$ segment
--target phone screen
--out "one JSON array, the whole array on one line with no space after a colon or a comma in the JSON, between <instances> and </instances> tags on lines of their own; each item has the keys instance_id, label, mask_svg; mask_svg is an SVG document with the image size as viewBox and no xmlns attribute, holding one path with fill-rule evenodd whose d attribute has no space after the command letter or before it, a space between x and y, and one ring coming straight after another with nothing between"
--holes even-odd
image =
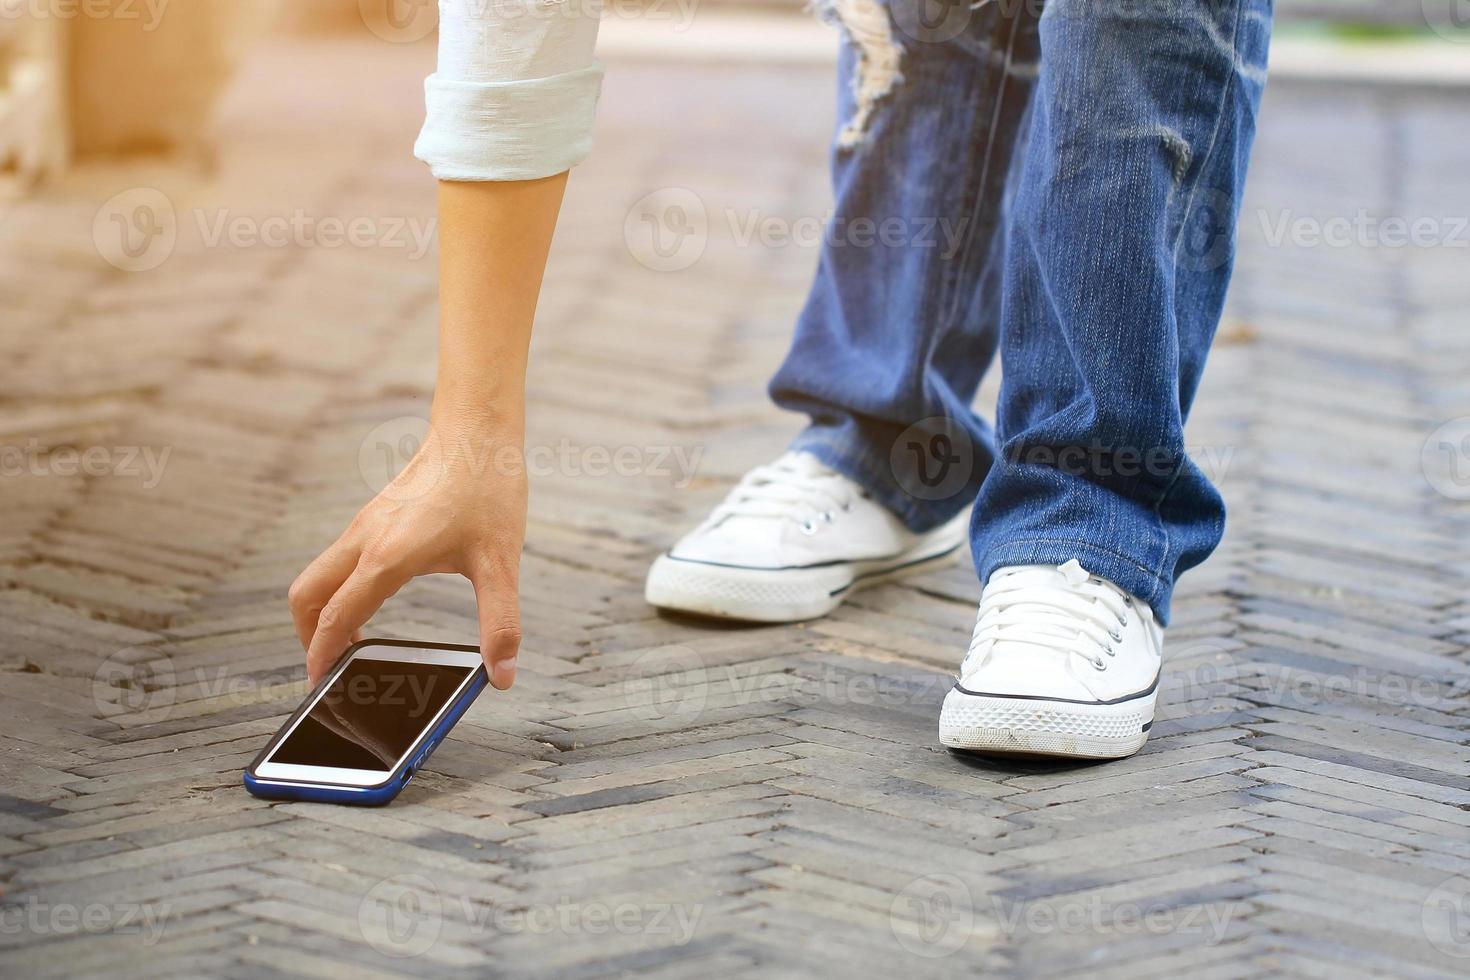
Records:
<instances>
[{"instance_id":1,"label":"phone screen","mask_svg":"<svg viewBox=\"0 0 1470 980\"><path fill-rule=\"evenodd\" d=\"M291 733L282 741L268 760L275 763L390 772L469 676L471 668L458 666L353 658Z\"/></svg>"}]
</instances>

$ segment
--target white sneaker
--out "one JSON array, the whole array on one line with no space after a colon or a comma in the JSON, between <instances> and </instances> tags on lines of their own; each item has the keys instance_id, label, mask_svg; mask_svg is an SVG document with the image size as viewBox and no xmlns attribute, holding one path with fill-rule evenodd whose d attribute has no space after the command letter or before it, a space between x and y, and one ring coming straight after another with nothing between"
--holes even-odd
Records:
<instances>
[{"instance_id":1,"label":"white sneaker","mask_svg":"<svg viewBox=\"0 0 1470 980\"><path fill-rule=\"evenodd\" d=\"M945 698L940 719L940 743L952 748L985 752L1038 754L1082 758L1116 758L1130 755L1142 748L1153 722L1162 658L1162 630L1149 606L1071 560L1062 566L1034 565L996 569L983 590L976 627L957 682Z\"/></svg>"},{"instance_id":2,"label":"white sneaker","mask_svg":"<svg viewBox=\"0 0 1470 980\"><path fill-rule=\"evenodd\" d=\"M854 590L900 574L916 571L957 551L967 538L968 516L962 513L937 529L917 535L855 483L806 453L787 453L774 462L751 470L707 519L652 564L646 584L646 601L656 606L710 616L761 622L790 622L818 617L832 611Z\"/></svg>"}]
</instances>

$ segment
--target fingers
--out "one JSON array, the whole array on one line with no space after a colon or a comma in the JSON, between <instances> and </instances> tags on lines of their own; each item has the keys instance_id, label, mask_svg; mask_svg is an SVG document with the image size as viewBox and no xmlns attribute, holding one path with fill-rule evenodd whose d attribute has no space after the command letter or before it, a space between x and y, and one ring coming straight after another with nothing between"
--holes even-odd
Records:
<instances>
[{"instance_id":1,"label":"fingers","mask_svg":"<svg viewBox=\"0 0 1470 980\"><path fill-rule=\"evenodd\" d=\"M307 651L307 667L310 680L314 684L328 672L351 642L356 632L412 576L362 558L353 572L323 607Z\"/></svg>"},{"instance_id":2,"label":"fingers","mask_svg":"<svg viewBox=\"0 0 1470 980\"><path fill-rule=\"evenodd\" d=\"M294 626L303 649L309 649L322 610L354 570L358 562L361 549L344 543L344 539L340 539L307 566L292 584L288 593L288 602Z\"/></svg>"},{"instance_id":3,"label":"fingers","mask_svg":"<svg viewBox=\"0 0 1470 980\"><path fill-rule=\"evenodd\" d=\"M518 587L513 574L490 572L480 574L472 579L475 589L480 630L481 648L492 685L500 690L508 690L515 680L521 633L518 605Z\"/></svg>"}]
</instances>

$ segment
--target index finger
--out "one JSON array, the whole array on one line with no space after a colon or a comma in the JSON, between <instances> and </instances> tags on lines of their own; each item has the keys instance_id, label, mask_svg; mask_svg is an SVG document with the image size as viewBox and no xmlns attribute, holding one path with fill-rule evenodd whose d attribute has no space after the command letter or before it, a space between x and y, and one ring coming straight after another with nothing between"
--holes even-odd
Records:
<instances>
[{"instance_id":1,"label":"index finger","mask_svg":"<svg viewBox=\"0 0 1470 980\"><path fill-rule=\"evenodd\" d=\"M412 575L365 569L360 561L355 570L323 607L307 653L307 667L310 680L314 684L329 671L350 644L356 632Z\"/></svg>"},{"instance_id":2,"label":"index finger","mask_svg":"<svg viewBox=\"0 0 1470 980\"><path fill-rule=\"evenodd\" d=\"M309 649L311 640L315 633L321 613L328 602L338 591L357 566L360 553L358 547L345 545L343 539L339 539L309 564L293 582L288 594L288 602L294 626L303 650Z\"/></svg>"}]
</instances>

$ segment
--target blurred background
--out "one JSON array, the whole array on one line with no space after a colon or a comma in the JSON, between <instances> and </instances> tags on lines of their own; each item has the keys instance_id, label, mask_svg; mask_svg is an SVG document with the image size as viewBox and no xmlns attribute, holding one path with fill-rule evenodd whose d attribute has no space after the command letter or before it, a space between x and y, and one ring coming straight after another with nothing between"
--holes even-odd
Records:
<instances>
[{"instance_id":1,"label":"blurred background","mask_svg":"<svg viewBox=\"0 0 1470 980\"><path fill-rule=\"evenodd\" d=\"M121 155L198 153L209 145L216 108L258 46L279 47L292 41L376 40L412 49L432 46L438 10L431 0L314 0L293 4L275 0L229 3L219 0L5 0L0 6L0 84L4 85L0 154L12 199L39 176L59 173L73 163ZM1464 71L1466 34L1470 32L1470 17L1457 0L1278 0L1274 70L1278 76L1450 80ZM756 60L776 65L792 60L819 62L832 57L833 35L814 30L799 0L615 0L606 5L605 55ZM423 51L401 50L397 61L422 65Z\"/></svg>"},{"instance_id":2,"label":"blurred background","mask_svg":"<svg viewBox=\"0 0 1470 980\"><path fill-rule=\"evenodd\" d=\"M523 897L584 880L572 858L615 862L626 845L641 853L627 868L596 865L602 895L682 893L712 910L693 955L707 972L800 960L816 941L825 966L902 969L905 880L975 872L974 896L1026 901L1122 883L1180 906L1233 902L1232 930L1210 947L1218 975L1452 975L1470 954L1463 835L1470 452L1470 5L1464 0L1281 0L1230 305L1189 430L1191 449L1226 494L1232 520L1220 553L1179 586L1160 723L1145 755L1093 775L961 770L931 750L935 697L970 635L978 586L966 562L857 599L831 619L744 637L657 618L640 598L646 564L751 466L772 458L799 426L764 397L819 255L838 36L790 0L608 0L599 51L608 66L593 158L573 173L538 316L529 387L532 512L523 570L525 643L514 697L482 700L387 819L325 818L309 808L259 808L238 789L238 771L301 696L304 672L284 601L287 584L417 450L433 389L436 321L433 180L410 154L434 57L435 4L421 0L0 0L0 621L5 627L0 879L11 896L165 897L180 916L161 946L7 930L0 959L15 975L92 970L252 976L361 959L357 904L367 884L342 867L365 848L410 870L477 862L479 895ZM1176 931L1158 943L1041 932L1001 936L982 914L962 937L981 967L1085 976L1107 961L1137 977L1194 969L1198 943ZM436 577L415 581L374 620L372 633L473 643L475 608L466 583ZM754 704L712 670L696 711L636 713L617 700L629 677L677 671L691 653L700 664L747 668L780 695ZM599 958L662 940L512 936L489 944L503 963L592 976ZM908 694L877 708L799 697L785 686L831 666L868 682L899 677ZM675 859L710 873L671 884L643 871L657 848L618 840L620 821L577 823L580 806L651 831L688 820ZM1164 802L1098 847L1088 831L1145 790ZM417 960L451 971L474 961L456 935ZM1332 695L1282 706L1275 682L1290 675ZM912 846L965 828L966 860ZM694 788L713 794L670 815L656 800ZM727 763L700 750L729 740ZM751 826L781 807L783 827Z\"/></svg>"},{"instance_id":3,"label":"blurred background","mask_svg":"<svg viewBox=\"0 0 1470 980\"><path fill-rule=\"evenodd\" d=\"M433 68L437 6L428 0L0 0L0 283L6 288L1 436L16 462L6 496L26 501L9 525L22 568L37 558L27 541L90 483L44 459L54 446L82 450L185 409L191 422L249 418L283 427L273 451L286 451L347 405L389 394L409 410L390 416L381 469L394 470L412 447L432 380L434 242L431 183L410 153L421 115L421 78ZM562 408L605 408L598 425L630 424L635 441L717 450L714 476L738 474L792 427L768 408L759 388L779 356L816 258L829 199L825 170L837 35L791 0L620 0L607 4L599 52L610 65L594 159L575 174L545 293L534 381L548 445L566 431ZM1453 171L1470 68L1470 15L1463 0L1281 0L1252 199L1240 218L1242 275L1223 340L1250 338L1252 290L1279 290L1289 270L1303 303L1338 299L1323 278L1376 263L1433 281L1463 268L1465 197ZM720 372L650 376L642 348L671 350ZM223 536L210 555L223 558L252 522L237 514L204 532ZM629 370L614 380L592 351ZM643 466L628 484L658 483ZM195 448L173 433L168 446Z\"/></svg>"}]
</instances>

